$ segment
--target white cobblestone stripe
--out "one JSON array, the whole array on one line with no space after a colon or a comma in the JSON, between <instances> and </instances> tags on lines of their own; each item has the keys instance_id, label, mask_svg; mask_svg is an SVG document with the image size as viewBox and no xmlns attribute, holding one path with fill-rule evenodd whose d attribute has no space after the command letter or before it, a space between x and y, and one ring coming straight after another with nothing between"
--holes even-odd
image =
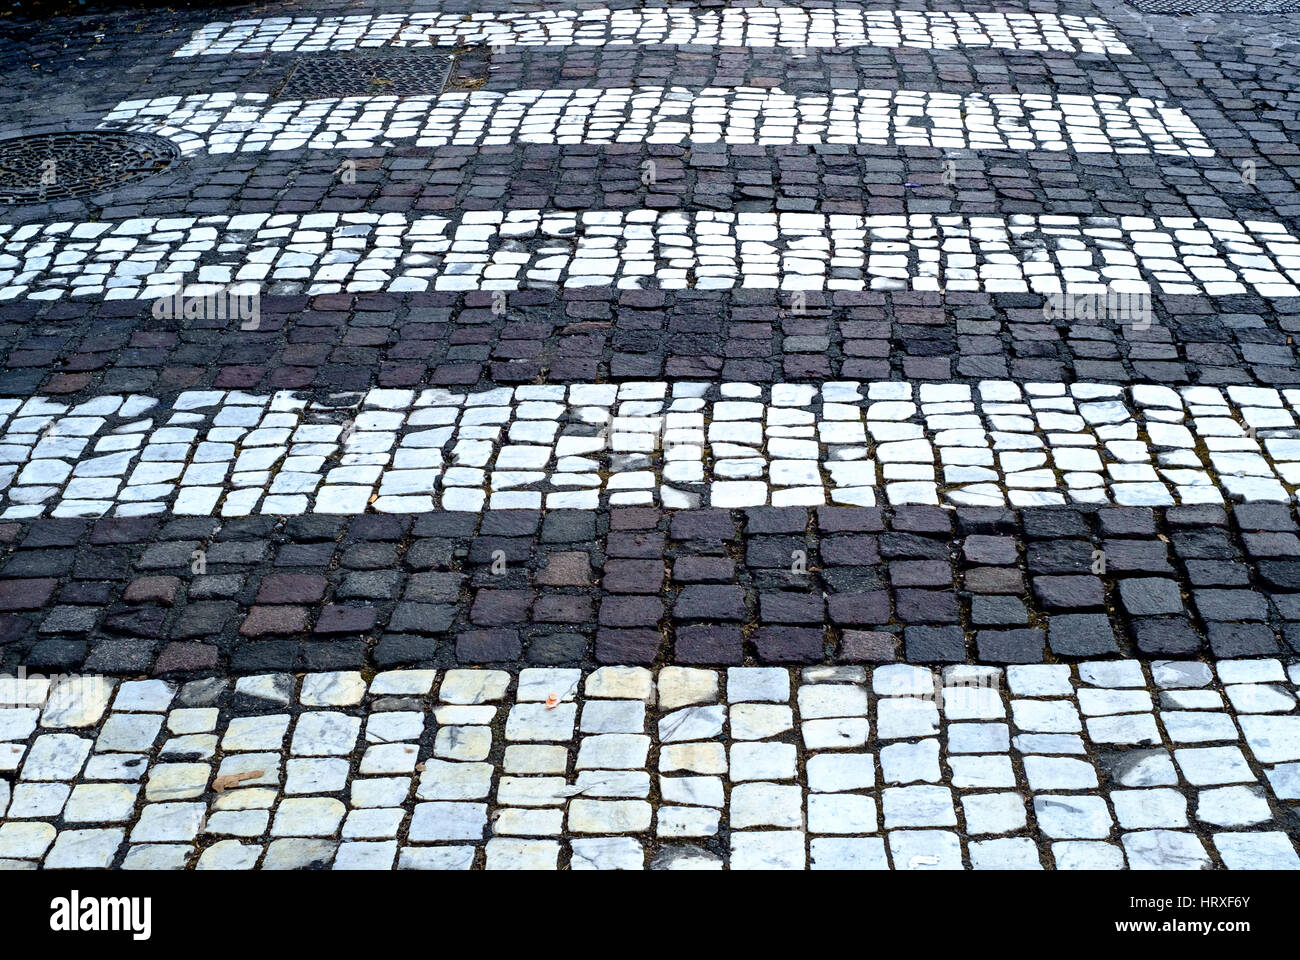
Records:
<instances>
[{"instance_id":1,"label":"white cobblestone stripe","mask_svg":"<svg viewBox=\"0 0 1300 960\"><path fill-rule=\"evenodd\" d=\"M756 385L665 382L505 387L477 393L381 389L314 402L285 392L268 395L190 390L167 405L143 396L103 396L75 405L40 397L0 402L0 518L150 514L205 515L465 511L661 504L665 508L905 504L1029 506L1070 504L1164 505L1293 500L1300 481L1300 390L1030 383L988 380L974 385L896 382Z\"/></svg>"},{"instance_id":2,"label":"white cobblestone stripe","mask_svg":"<svg viewBox=\"0 0 1300 960\"><path fill-rule=\"evenodd\" d=\"M443 869L842 868L1299 869L1300 861L1288 832L1300 799L1300 665L1257 659L948 667L940 672L919 666L693 669L396 670L366 678L355 672L268 675L188 683L84 677L0 680L0 867Z\"/></svg>"},{"instance_id":3,"label":"white cobblestone stripe","mask_svg":"<svg viewBox=\"0 0 1300 960\"><path fill-rule=\"evenodd\" d=\"M430 13L310 17L282 17L213 22L200 29L172 56L180 57L297 52L347 51L387 46L410 47L476 45L485 44L535 46L681 44L719 46L839 48L861 46L945 49L977 47L1126 56L1132 53L1103 18L1036 13L979 13L872 10L850 7L807 10L796 7L728 9L716 12L685 8L657 10L565 10L511 13Z\"/></svg>"},{"instance_id":4,"label":"white cobblestone stripe","mask_svg":"<svg viewBox=\"0 0 1300 960\"><path fill-rule=\"evenodd\" d=\"M1046 295L1223 295L1252 293L1269 298L1300 297L1300 244L1279 222L1181 218L1041 216L973 217L921 214L908 216L632 211L469 211L456 219L370 213L266 214L0 225L0 299L156 299L183 288L187 297L219 294L231 283L243 294L512 290L528 287L576 287L894 291L1030 292Z\"/></svg>"},{"instance_id":5,"label":"white cobblestone stripe","mask_svg":"<svg viewBox=\"0 0 1300 960\"><path fill-rule=\"evenodd\" d=\"M648 87L493 91L448 91L439 96L326 98L313 100L274 100L267 94L215 93L124 101L101 124L170 137L186 152L224 153L306 148L341 150L413 143L418 147L582 143L868 144L980 150L1034 150L1209 157L1215 153L1182 108L1142 97L1029 94L966 94L880 89L836 89L828 95L794 95L767 88L668 88Z\"/></svg>"}]
</instances>

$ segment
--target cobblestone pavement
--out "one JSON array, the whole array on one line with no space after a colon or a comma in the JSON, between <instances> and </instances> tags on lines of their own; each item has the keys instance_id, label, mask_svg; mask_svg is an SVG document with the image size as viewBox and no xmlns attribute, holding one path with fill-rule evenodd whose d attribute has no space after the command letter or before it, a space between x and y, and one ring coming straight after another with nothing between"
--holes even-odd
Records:
<instances>
[{"instance_id":1,"label":"cobblestone pavement","mask_svg":"<svg viewBox=\"0 0 1300 960\"><path fill-rule=\"evenodd\" d=\"M1300 868L1285 826L1300 810L1300 717L1295 714L1300 668L1272 659L1217 661L1085 661L1077 665L927 668L909 665L726 669L610 667L381 672L367 682L360 673L268 674L174 685L160 680L82 680L9 682L42 707L6 710L0 768L17 775L0 789L0 862L8 866L236 869L373 868L783 869L1043 869Z\"/></svg>"},{"instance_id":2,"label":"cobblestone pavement","mask_svg":"<svg viewBox=\"0 0 1300 960\"><path fill-rule=\"evenodd\" d=\"M886 6L854 4L318 0L0 19L0 700L0 866L192 868L361 867L1300 868L1300 525L1300 29L1292 0L909 0Z\"/></svg>"}]
</instances>

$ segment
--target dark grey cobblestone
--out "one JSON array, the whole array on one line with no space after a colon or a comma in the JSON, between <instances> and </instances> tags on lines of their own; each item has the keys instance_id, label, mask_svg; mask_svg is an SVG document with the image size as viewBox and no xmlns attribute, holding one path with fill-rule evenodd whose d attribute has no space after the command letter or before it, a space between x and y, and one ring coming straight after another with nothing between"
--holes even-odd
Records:
<instances>
[{"instance_id":1,"label":"dark grey cobblestone","mask_svg":"<svg viewBox=\"0 0 1300 960\"><path fill-rule=\"evenodd\" d=\"M543 664L941 663L1037 663L1102 658L1289 656L1300 654L1300 550L1294 513L1284 505L1209 507L999 510L975 508L769 508L664 512L654 508L618 508L605 512L530 511L402 516L57 520L0 524L0 653L3 667L185 677L221 673L523 662Z\"/></svg>"},{"instance_id":2,"label":"dark grey cobblestone","mask_svg":"<svg viewBox=\"0 0 1300 960\"><path fill-rule=\"evenodd\" d=\"M1274 313L1258 298L1155 297L1153 325L1136 331L1133 324L1048 318L1040 295L1018 294L849 293L807 294L797 310L788 291L626 291L586 288L559 292L532 290L509 293L503 313L494 311L491 293L355 294L263 298L257 331L238 330L238 321L153 318L150 304L128 299L94 304L21 301L0 305L0 334L7 349L0 396L24 396L36 392L67 396L120 392L172 393L198 387L250 390L305 389L321 392L430 385L485 388L501 384L590 382L652 379L715 379L757 382L814 382L843 379L975 382L986 379L1032 381L1294 386L1300 379L1292 333L1300 329L1300 301L1290 313Z\"/></svg>"}]
</instances>

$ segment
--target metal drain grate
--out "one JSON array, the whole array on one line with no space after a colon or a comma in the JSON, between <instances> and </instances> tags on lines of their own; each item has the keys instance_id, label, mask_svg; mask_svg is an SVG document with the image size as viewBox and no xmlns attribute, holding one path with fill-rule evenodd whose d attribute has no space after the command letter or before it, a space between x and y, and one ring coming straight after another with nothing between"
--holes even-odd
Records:
<instances>
[{"instance_id":1,"label":"metal drain grate","mask_svg":"<svg viewBox=\"0 0 1300 960\"><path fill-rule=\"evenodd\" d=\"M0 203L41 203L101 192L142 180L167 169L180 158L180 150L172 141L151 134L109 130L63 132L19 137L0 141Z\"/></svg>"},{"instance_id":2,"label":"metal drain grate","mask_svg":"<svg viewBox=\"0 0 1300 960\"><path fill-rule=\"evenodd\" d=\"M446 84L452 61L450 56L402 56L385 58L319 57L298 59L275 96L281 99L311 99L356 96L437 96Z\"/></svg>"},{"instance_id":3,"label":"metal drain grate","mask_svg":"<svg viewBox=\"0 0 1300 960\"><path fill-rule=\"evenodd\" d=\"M1300 0L1129 0L1140 12L1159 14L1208 13L1268 14L1300 12Z\"/></svg>"}]
</instances>

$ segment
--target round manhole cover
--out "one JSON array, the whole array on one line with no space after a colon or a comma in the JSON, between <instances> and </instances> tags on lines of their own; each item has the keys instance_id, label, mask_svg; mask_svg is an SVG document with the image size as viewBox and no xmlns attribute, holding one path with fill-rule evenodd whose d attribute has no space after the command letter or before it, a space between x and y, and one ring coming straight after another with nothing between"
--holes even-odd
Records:
<instances>
[{"instance_id":1,"label":"round manhole cover","mask_svg":"<svg viewBox=\"0 0 1300 960\"><path fill-rule=\"evenodd\" d=\"M150 134L110 130L94 130L43 134L0 140L0 203L38 203L95 193L138 181L167 169L180 157L180 150L171 140Z\"/></svg>"}]
</instances>

